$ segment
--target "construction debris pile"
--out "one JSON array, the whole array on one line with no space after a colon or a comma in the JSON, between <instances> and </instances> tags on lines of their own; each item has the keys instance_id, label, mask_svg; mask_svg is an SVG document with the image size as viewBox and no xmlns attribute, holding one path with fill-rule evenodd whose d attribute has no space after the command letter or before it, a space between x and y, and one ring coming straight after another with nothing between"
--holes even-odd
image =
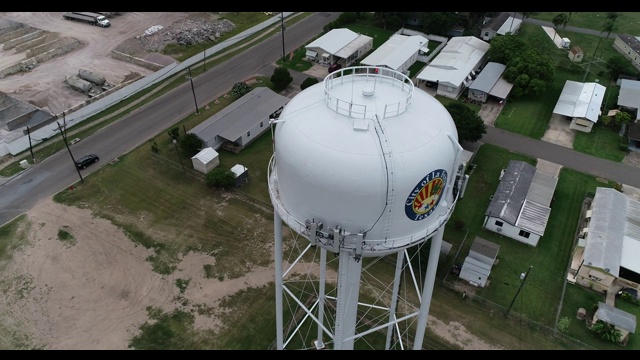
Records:
<instances>
[{"instance_id":1,"label":"construction debris pile","mask_svg":"<svg viewBox=\"0 0 640 360\"><path fill-rule=\"evenodd\" d=\"M164 27L160 25L156 25L146 30L144 34L137 37L141 42L145 50L149 52L162 52L165 46L169 44L174 43L185 46L201 43L207 40L214 41L224 33L233 30L236 26L230 21L225 19L219 20L213 20L205 18L192 18L175 22L168 27Z\"/></svg>"}]
</instances>

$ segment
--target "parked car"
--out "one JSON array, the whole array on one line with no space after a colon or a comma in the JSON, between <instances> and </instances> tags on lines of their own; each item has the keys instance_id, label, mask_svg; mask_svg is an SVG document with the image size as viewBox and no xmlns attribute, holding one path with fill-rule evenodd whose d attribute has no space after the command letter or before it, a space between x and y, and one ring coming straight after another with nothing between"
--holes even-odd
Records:
<instances>
[{"instance_id":1,"label":"parked car","mask_svg":"<svg viewBox=\"0 0 640 360\"><path fill-rule=\"evenodd\" d=\"M76 159L75 163L77 168L80 169L84 169L89 165L99 161L99 157L95 154L89 154Z\"/></svg>"}]
</instances>

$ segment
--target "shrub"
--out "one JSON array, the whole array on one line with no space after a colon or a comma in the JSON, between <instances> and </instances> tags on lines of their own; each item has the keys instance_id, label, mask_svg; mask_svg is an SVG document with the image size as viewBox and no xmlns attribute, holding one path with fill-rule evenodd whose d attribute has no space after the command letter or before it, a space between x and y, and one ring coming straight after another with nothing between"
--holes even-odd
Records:
<instances>
[{"instance_id":1,"label":"shrub","mask_svg":"<svg viewBox=\"0 0 640 360\"><path fill-rule=\"evenodd\" d=\"M215 168L205 175L205 180L207 187L220 188L232 188L235 184L235 177L232 171L219 168Z\"/></svg>"},{"instance_id":2,"label":"shrub","mask_svg":"<svg viewBox=\"0 0 640 360\"><path fill-rule=\"evenodd\" d=\"M317 78L313 77L307 77L302 83L300 87L301 89L302 90L303 90L309 87L318 83L319 81Z\"/></svg>"},{"instance_id":3,"label":"shrub","mask_svg":"<svg viewBox=\"0 0 640 360\"><path fill-rule=\"evenodd\" d=\"M231 91L232 95L233 95L239 98L252 91L252 87L244 82L239 82L235 84L234 84Z\"/></svg>"},{"instance_id":4,"label":"shrub","mask_svg":"<svg viewBox=\"0 0 640 360\"><path fill-rule=\"evenodd\" d=\"M203 141L195 134L189 133L184 136L180 141L180 146L189 158L190 158L197 154L202 149L203 145Z\"/></svg>"},{"instance_id":5,"label":"shrub","mask_svg":"<svg viewBox=\"0 0 640 360\"><path fill-rule=\"evenodd\" d=\"M289 70L283 67L279 67L275 69L273 74L270 79L273 85L276 92L279 92L285 89L293 80L293 78L290 73Z\"/></svg>"}]
</instances>

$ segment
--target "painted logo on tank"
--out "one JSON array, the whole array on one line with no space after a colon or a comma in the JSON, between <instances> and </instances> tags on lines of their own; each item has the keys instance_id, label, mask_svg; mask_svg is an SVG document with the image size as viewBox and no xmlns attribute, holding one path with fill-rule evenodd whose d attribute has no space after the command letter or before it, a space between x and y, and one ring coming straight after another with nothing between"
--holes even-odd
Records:
<instances>
[{"instance_id":1,"label":"painted logo on tank","mask_svg":"<svg viewBox=\"0 0 640 360\"><path fill-rule=\"evenodd\" d=\"M408 218L414 221L419 221L428 217L436 208L439 202L445 188L447 179L447 172L443 169L438 169L425 176L414 188L408 197L405 203L405 212Z\"/></svg>"}]
</instances>

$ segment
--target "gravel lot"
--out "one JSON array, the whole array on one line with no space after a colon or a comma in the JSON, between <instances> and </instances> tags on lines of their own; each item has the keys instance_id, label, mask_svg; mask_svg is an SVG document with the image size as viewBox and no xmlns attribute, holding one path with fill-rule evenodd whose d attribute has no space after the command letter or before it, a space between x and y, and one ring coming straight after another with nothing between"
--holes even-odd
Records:
<instances>
[{"instance_id":1,"label":"gravel lot","mask_svg":"<svg viewBox=\"0 0 640 360\"><path fill-rule=\"evenodd\" d=\"M137 75L145 76L153 72L149 69L113 58L111 54L114 49L143 58L150 56L158 58L158 53L166 43L180 40L185 28L202 28L204 23L209 25L208 29L216 23L217 16L213 13L163 12L124 12L110 18L111 27L103 28L79 22L65 20L62 16L63 12L0 12L0 24L17 21L62 37L72 37L81 41L84 45L66 54L51 59L38 65L29 72L13 74L0 79L0 90L15 98L28 102L46 111L56 114L87 100L87 95L78 92L63 83L66 77L76 75L81 68L102 75L109 84L117 85ZM0 49L0 69L24 59L26 52L16 53L14 49ZM162 29L152 36L142 36L150 29Z\"/></svg>"}]
</instances>

